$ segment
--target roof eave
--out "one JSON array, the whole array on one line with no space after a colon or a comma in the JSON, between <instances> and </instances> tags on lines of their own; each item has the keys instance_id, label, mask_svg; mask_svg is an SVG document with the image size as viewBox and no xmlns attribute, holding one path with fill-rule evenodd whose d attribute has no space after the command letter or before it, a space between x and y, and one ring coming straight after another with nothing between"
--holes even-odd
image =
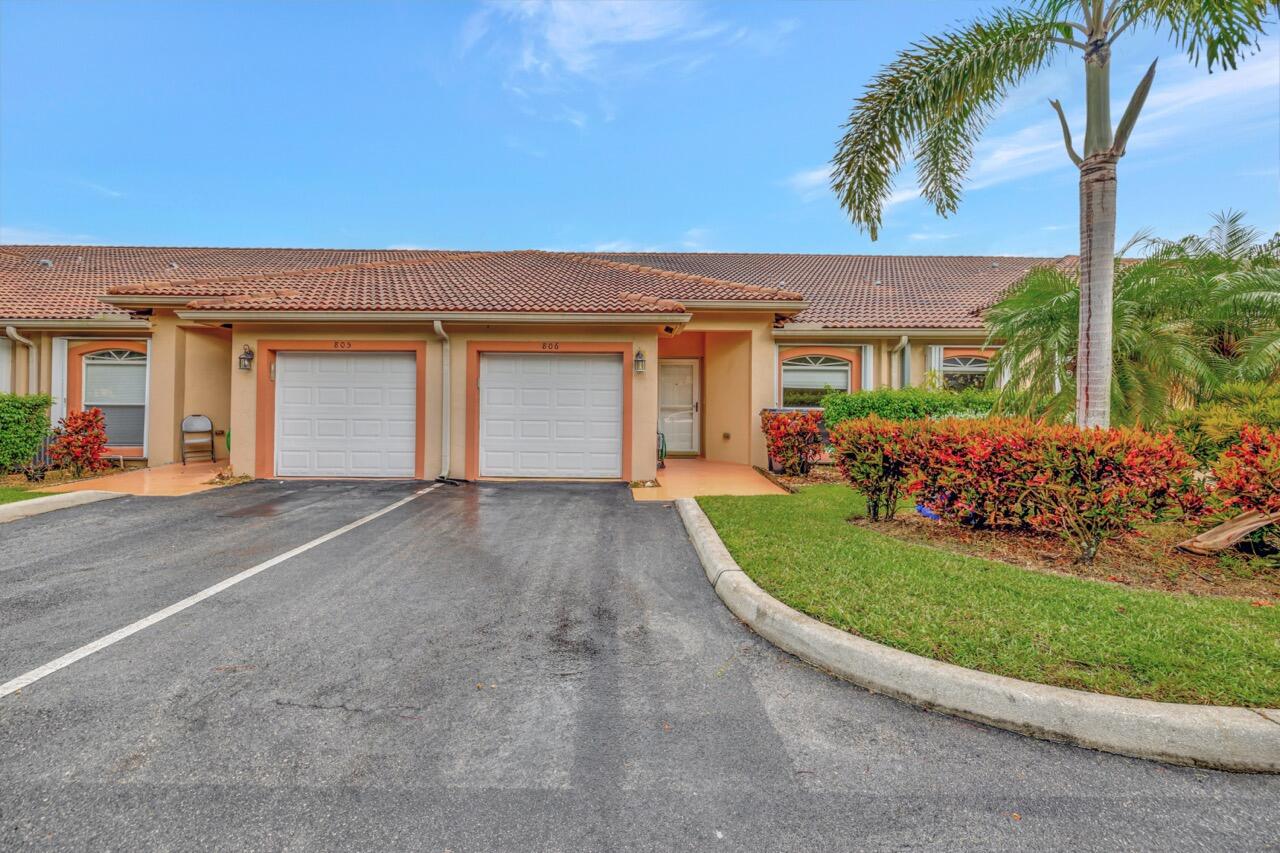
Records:
<instances>
[{"instance_id":1,"label":"roof eave","mask_svg":"<svg viewBox=\"0 0 1280 853\"><path fill-rule=\"evenodd\" d=\"M836 328L810 324L790 324L786 327L773 330L773 337L783 339L810 338L863 338L912 336L929 338L934 337L945 338L959 335L977 337L985 336L986 330L979 327L868 327Z\"/></svg>"},{"instance_id":2,"label":"roof eave","mask_svg":"<svg viewBox=\"0 0 1280 853\"><path fill-rule=\"evenodd\" d=\"M688 309L705 310L756 311L774 313L798 313L809 307L809 303L805 301L785 300L694 300L681 298L679 302Z\"/></svg>"},{"instance_id":3,"label":"roof eave","mask_svg":"<svg viewBox=\"0 0 1280 853\"><path fill-rule=\"evenodd\" d=\"M7 326L26 328L65 329L150 329L149 321L129 318L114 319L110 318L0 318L0 327Z\"/></svg>"},{"instance_id":4,"label":"roof eave","mask_svg":"<svg viewBox=\"0 0 1280 853\"><path fill-rule=\"evenodd\" d=\"M552 323L575 324L580 323L632 325L686 323L693 318L689 313L655 312L572 312L376 311L235 310L189 309L175 312L179 318L192 321L239 322L328 323L338 322L361 323L378 323L397 322L416 323L437 321L469 323L546 324Z\"/></svg>"}]
</instances>

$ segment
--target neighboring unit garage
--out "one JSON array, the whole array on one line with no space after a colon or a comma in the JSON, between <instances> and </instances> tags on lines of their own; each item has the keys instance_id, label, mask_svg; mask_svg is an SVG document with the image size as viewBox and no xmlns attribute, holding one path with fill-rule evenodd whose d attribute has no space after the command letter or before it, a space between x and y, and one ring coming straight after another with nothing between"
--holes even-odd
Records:
<instances>
[{"instance_id":1,"label":"neighboring unit garage","mask_svg":"<svg viewBox=\"0 0 1280 853\"><path fill-rule=\"evenodd\" d=\"M284 352L276 356L275 409L275 473L279 476L370 477L415 477L417 439L417 366L414 352Z\"/></svg>"},{"instance_id":2,"label":"neighboring unit garage","mask_svg":"<svg viewBox=\"0 0 1280 853\"><path fill-rule=\"evenodd\" d=\"M622 353L562 352L488 352L479 354L479 476L499 477L619 478L623 476L624 418L624 362Z\"/></svg>"}]
</instances>

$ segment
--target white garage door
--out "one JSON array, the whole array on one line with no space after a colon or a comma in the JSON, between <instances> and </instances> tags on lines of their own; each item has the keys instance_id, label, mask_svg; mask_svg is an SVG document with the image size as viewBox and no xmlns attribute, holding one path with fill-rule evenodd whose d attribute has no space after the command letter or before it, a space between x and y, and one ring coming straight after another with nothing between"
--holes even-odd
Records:
<instances>
[{"instance_id":1,"label":"white garage door","mask_svg":"<svg viewBox=\"0 0 1280 853\"><path fill-rule=\"evenodd\" d=\"M276 472L278 476L386 477L413 477L415 472L416 359L413 353L327 353L281 352L276 360Z\"/></svg>"},{"instance_id":2,"label":"white garage door","mask_svg":"<svg viewBox=\"0 0 1280 853\"><path fill-rule=\"evenodd\" d=\"M622 408L622 356L615 354L482 354L480 368L480 474L484 476L531 477L621 478Z\"/></svg>"}]
</instances>

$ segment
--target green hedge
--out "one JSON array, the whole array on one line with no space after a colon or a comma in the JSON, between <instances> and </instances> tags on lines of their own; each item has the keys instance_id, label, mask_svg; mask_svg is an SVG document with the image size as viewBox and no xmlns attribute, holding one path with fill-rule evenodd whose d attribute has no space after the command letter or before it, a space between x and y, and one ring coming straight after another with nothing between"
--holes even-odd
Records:
<instances>
[{"instance_id":1,"label":"green hedge","mask_svg":"<svg viewBox=\"0 0 1280 853\"><path fill-rule=\"evenodd\" d=\"M826 395L822 401L828 430L846 420L874 415L893 421L919 420L928 418L961 417L973 418L986 416L991 412L996 396L996 391L972 389L957 391L909 388L897 390L888 389L850 393L838 392Z\"/></svg>"},{"instance_id":2,"label":"green hedge","mask_svg":"<svg viewBox=\"0 0 1280 853\"><path fill-rule=\"evenodd\" d=\"M50 429L48 410L52 399L47 395L30 395L0 394L0 472L13 471L27 464L35 454Z\"/></svg>"}]
</instances>

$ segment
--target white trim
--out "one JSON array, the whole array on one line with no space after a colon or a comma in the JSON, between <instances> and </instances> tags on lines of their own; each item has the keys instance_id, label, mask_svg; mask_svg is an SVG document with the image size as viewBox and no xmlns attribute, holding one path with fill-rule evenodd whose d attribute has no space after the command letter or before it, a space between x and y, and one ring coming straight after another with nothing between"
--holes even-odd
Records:
<instances>
[{"instance_id":1,"label":"white trim","mask_svg":"<svg viewBox=\"0 0 1280 853\"><path fill-rule=\"evenodd\" d=\"M53 337L52 342L51 371L51 391L52 401L50 409L50 420L54 427L67 415L67 352L69 339L65 337Z\"/></svg>"},{"instance_id":2,"label":"white trim","mask_svg":"<svg viewBox=\"0 0 1280 853\"><path fill-rule=\"evenodd\" d=\"M862 344L861 349L861 367L860 390L875 390L876 384L875 363L875 346L870 344Z\"/></svg>"},{"instance_id":3,"label":"white trim","mask_svg":"<svg viewBox=\"0 0 1280 853\"><path fill-rule=\"evenodd\" d=\"M926 372L932 372L936 374L941 382L943 371L943 355L944 347L940 345L929 345L926 349Z\"/></svg>"},{"instance_id":4,"label":"white trim","mask_svg":"<svg viewBox=\"0 0 1280 853\"><path fill-rule=\"evenodd\" d=\"M150 460L149 451L150 399L152 369L151 346L151 339L147 338L145 342L145 353L146 357L144 395L144 412L143 457ZM211 459L215 453L211 447Z\"/></svg>"},{"instance_id":5,"label":"white trim","mask_svg":"<svg viewBox=\"0 0 1280 853\"><path fill-rule=\"evenodd\" d=\"M13 389L12 375L13 355L13 343L7 338L2 338L0 342L0 393L12 393Z\"/></svg>"},{"instance_id":6,"label":"white trim","mask_svg":"<svg viewBox=\"0 0 1280 853\"><path fill-rule=\"evenodd\" d=\"M702 407L701 366L701 359L694 357L673 357L671 358L660 358L658 362L658 372L659 397L658 404L659 426L661 426L663 414L661 401L662 379L661 375L663 366L672 364L687 365L692 366L692 374L694 409L692 413L694 422L691 433L692 448L673 451L677 453L686 453L701 454L703 450L701 446L703 412ZM673 452L668 441L667 449L668 453Z\"/></svg>"},{"instance_id":7,"label":"white trim","mask_svg":"<svg viewBox=\"0 0 1280 853\"><path fill-rule=\"evenodd\" d=\"M50 675L199 603L266 570L338 537L393 511L437 488L438 484L433 484L361 518L223 580L184 599L121 628L0 685L0 698L13 694Z\"/></svg>"}]
</instances>

